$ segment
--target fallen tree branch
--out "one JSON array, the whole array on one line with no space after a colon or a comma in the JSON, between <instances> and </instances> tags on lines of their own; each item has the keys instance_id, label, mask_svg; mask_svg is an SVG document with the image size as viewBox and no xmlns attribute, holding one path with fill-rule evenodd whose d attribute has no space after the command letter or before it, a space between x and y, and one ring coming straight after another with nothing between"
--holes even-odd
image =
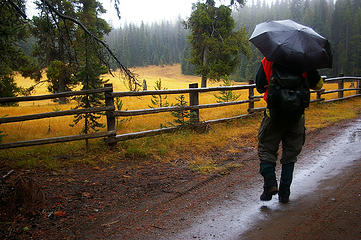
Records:
<instances>
[{"instance_id":1,"label":"fallen tree branch","mask_svg":"<svg viewBox=\"0 0 361 240\"><path fill-rule=\"evenodd\" d=\"M8 173L2 176L1 180L4 180L11 175L14 171L15 170L10 170Z\"/></svg>"},{"instance_id":2,"label":"fallen tree branch","mask_svg":"<svg viewBox=\"0 0 361 240\"><path fill-rule=\"evenodd\" d=\"M118 223L120 220L116 220L114 221L113 221L109 223L108 223L101 224L101 226L105 227L109 227L110 225Z\"/></svg>"}]
</instances>

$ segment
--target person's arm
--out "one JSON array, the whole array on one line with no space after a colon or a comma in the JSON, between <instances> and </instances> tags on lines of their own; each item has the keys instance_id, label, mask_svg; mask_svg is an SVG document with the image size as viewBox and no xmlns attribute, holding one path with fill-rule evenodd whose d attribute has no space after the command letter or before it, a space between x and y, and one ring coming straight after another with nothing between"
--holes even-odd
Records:
<instances>
[{"instance_id":1,"label":"person's arm","mask_svg":"<svg viewBox=\"0 0 361 240\"><path fill-rule=\"evenodd\" d=\"M323 80L319 74L317 70L307 71L307 76L310 88L316 90L320 90L322 88L323 84Z\"/></svg>"},{"instance_id":2,"label":"person's arm","mask_svg":"<svg viewBox=\"0 0 361 240\"><path fill-rule=\"evenodd\" d=\"M263 66L261 63L257 73L256 78L256 88L259 93L264 93L266 91L268 83L264 70Z\"/></svg>"}]
</instances>

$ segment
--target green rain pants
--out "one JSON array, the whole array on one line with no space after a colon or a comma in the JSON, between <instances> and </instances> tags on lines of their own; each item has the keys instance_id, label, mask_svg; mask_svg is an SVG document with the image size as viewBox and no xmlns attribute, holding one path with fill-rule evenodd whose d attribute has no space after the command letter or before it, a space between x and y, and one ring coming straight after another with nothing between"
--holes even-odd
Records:
<instances>
[{"instance_id":1,"label":"green rain pants","mask_svg":"<svg viewBox=\"0 0 361 240\"><path fill-rule=\"evenodd\" d=\"M261 125L258 135L258 155L261 162L268 162L275 163L277 162L279 145L282 143L282 155L280 160L281 164L295 163L305 141L305 120L303 115L298 121L283 123L281 124L273 122L267 114L265 114L263 119Z\"/></svg>"}]
</instances>

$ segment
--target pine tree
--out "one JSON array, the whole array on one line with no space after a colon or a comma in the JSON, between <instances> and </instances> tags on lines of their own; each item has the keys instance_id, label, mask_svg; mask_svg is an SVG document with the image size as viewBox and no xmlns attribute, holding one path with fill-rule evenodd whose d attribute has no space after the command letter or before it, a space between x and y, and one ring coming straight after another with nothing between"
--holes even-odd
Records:
<instances>
[{"instance_id":1,"label":"pine tree","mask_svg":"<svg viewBox=\"0 0 361 240\"><path fill-rule=\"evenodd\" d=\"M75 79L83 84L82 90L101 88L105 82L100 76L107 72L107 68L102 64L100 55L102 54L100 47L81 29L78 29L77 34L77 54L81 63L79 72L75 75ZM103 38L103 35L110 32L110 27L104 20L98 17L99 14L105 12L101 4L95 0L79 0L79 18L87 27L94 34L99 38ZM88 113L86 114L80 114L74 117L74 124L78 124L79 122L84 121L84 125L81 132L87 134L93 131L98 131L98 129L105 126L99 122L101 115L94 113ZM91 94L78 98L78 104L76 108L90 108L97 107L102 105L103 95L101 94ZM88 141L86 141L86 145L88 146Z\"/></svg>"},{"instance_id":2,"label":"pine tree","mask_svg":"<svg viewBox=\"0 0 361 240\"><path fill-rule=\"evenodd\" d=\"M69 65L59 60L52 60L46 71L47 80L49 84L48 87L49 92L55 93L60 92L70 91L73 87L77 85L78 83L74 77L73 76L72 70L69 66ZM64 98L60 98L59 103L63 104L67 102L68 101Z\"/></svg>"},{"instance_id":3,"label":"pine tree","mask_svg":"<svg viewBox=\"0 0 361 240\"><path fill-rule=\"evenodd\" d=\"M219 80L226 75L230 75L239 62L240 54L242 53L250 57L250 49L246 30L242 28L237 31L234 31L234 21L231 15L231 10L229 7L222 5L218 7L215 6L215 1L211 0L207 0L206 3L199 2L193 7L193 11L187 23L191 33L189 40L192 46L191 61L196 67L196 71L202 78L202 87L206 87L208 78L212 80Z\"/></svg>"},{"instance_id":4,"label":"pine tree","mask_svg":"<svg viewBox=\"0 0 361 240\"><path fill-rule=\"evenodd\" d=\"M29 36L30 32L28 23L24 22L16 9L7 1L1 1L0 6L0 54L1 58L0 65L0 97L12 97L21 93L21 88L18 87L14 81L14 71L18 71L24 77L29 77L35 80L39 80L41 76L40 68L38 66L35 60L25 54L18 45L18 42L25 41ZM25 10L25 1L19 0L15 2L22 12Z\"/></svg>"},{"instance_id":5,"label":"pine tree","mask_svg":"<svg viewBox=\"0 0 361 240\"><path fill-rule=\"evenodd\" d=\"M171 121L169 124L173 126L187 127L191 125L192 124L191 119L191 113L189 110L179 109L181 110L172 111L171 114L175 118L172 124ZM172 104L172 106L184 107L187 106L187 102L184 95L181 95L177 97L176 98L177 103L176 104Z\"/></svg>"},{"instance_id":6,"label":"pine tree","mask_svg":"<svg viewBox=\"0 0 361 240\"><path fill-rule=\"evenodd\" d=\"M196 67L190 62L191 54L191 47L189 43L187 43L185 47L182 55L181 64L181 70L182 74L189 75L196 75Z\"/></svg>"},{"instance_id":7,"label":"pine tree","mask_svg":"<svg viewBox=\"0 0 361 240\"><path fill-rule=\"evenodd\" d=\"M151 101L151 105L149 105L150 108L161 107L168 107L169 105L169 103L167 101L167 95L163 95L159 94L160 95L152 95ZM162 82L160 78L155 82L154 90L165 90L168 89L162 86Z\"/></svg>"},{"instance_id":8,"label":"pine tree","mask_svg":"<svg viewBox=\"0 0 361 240\"><path fill-rule=\"evenodd\" d=\"M216 98L218 103L225 102L235 101L241 96L240 94L236 94L231 90L222 90L221 92L220 90L220 95L214 94L214 95ZM233 85L231 80L229 76L225 76L225 77L226 78L222 79L223 83L224 84L220 86L231 86Z\"/></svg>"},{"instance_id":9,"label":"pine tree","mask_svg":"<svg viewBox=\"0 0 361 240\"><path fill-rule=\"evenodd\" d=\"M33 26L32 31L37 40L32 54L37 57L39 62L43 68L49 68L46 70L47 76L48 90L53 93L69 91L76 84L72 76L76 73L78 65L78 59L72 47L73 42L75 38L74 34L75 30L75 24L69 21L65 21L51 11L48 6L44 6L41 2L37 2L38 9L41 9L40 15L33 17ZM73 0L56 0L52 2L54 8L61 13L71 17L75 17L74 2ZM59 101L62 105L67 102L66 98L60 98Z\"/></svg>"}]
</instances>

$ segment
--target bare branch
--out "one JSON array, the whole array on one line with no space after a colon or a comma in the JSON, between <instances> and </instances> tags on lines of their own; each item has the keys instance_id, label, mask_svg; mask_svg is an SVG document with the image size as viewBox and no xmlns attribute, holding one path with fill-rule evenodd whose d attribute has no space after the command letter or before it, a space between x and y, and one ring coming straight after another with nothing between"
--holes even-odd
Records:
<instances>
[{"instance_id":1,"label":"bare branch","mask_svg":"<svg viewBox=\"0 0 361 240\"><path fill-rule=\"evenodd\" d=\"M9 3L16 11L17 12L26 20L27 20L27 16L23 10L11 0L7 0L8 3L9 1Z\"/></svg>"},{"instance_id":2,"label":"bare branch","mask_svg":"<svg viewBox=\"0 0 361 240\"><path fill-rule=\"evenodd\" d=\"M136 77L128 68L123 65L105 42L92 33L79 21L69 16L65 15L61 13L56 9L52 5L48 0L41 0L47 7L61 18L64 19L71 21L75 23L83 29L89 36L95 40L104 47L116 62L120 68L120 71L125 75L128 80L128 84L129 90L133 91L137 90L137 88L141 86Z\"/></svg>"},{"instance_id":3,"label":"bare branch","mask_svg":"<svg viewBox=\"0 0 361 240\"><path fill-rule=\"evenodd\" d=\"M110 1L114 1L114 7L116 10L118 19L121 19L119 7L120 2L119 4L119 0L112 0Z\"/></svg>"}]
</instances>

